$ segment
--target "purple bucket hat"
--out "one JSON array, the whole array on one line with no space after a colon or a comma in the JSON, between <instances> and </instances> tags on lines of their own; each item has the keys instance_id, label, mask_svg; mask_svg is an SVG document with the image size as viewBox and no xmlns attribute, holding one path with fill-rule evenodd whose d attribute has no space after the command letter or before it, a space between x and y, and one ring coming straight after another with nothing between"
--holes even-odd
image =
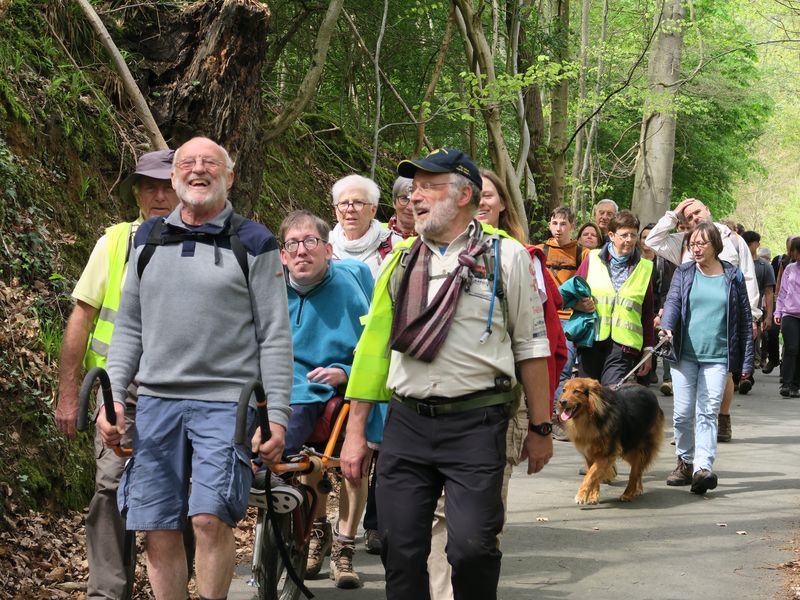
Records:
<instances>
[{"instance_id":1,"label":"purple bucket hat","mask_svg":"<svg viewBox=\"0 0 800 600\"><path fill-rule=\"evenodd\" d=\"M175 150L157 150L159 151L149 152L142 155L139 160L133 173L124 179L120 185L120 189L119 193L122 200L127 203L135 204L135 199L132 190L133 184L137 181L140 176L146 176L154 179L167 180L171 180L172 163Z\"/></svg>"}]
</instances>

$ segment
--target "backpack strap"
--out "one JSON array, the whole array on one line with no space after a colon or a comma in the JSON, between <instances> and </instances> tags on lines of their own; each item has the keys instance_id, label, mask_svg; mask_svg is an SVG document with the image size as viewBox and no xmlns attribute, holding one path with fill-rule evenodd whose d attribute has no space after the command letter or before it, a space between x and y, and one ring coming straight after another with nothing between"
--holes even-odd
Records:
<instances>
[{"instance_id":1,"label":"backpack strap","mask_svg":"<svg viewBox=\"0 0 800 600\"><path fill-rule=\"evenodd\" d=\"M163 245L162 232L164 228L164 223L163 219L159 219L152 228L148 236L144 246L137 260L137 274L140 280L142 275L154 252L157 245Z\"/></svg>"},{"instance_id":2,"label":"backpack strap","mask_svg":"<svg viewBox=\"0 0 800 600\"><path fill-rule=\"evenodd\" d=\"M147 238L137 261L137 273L140 279L157 246L178 243L191 239L198 240L206 240L225 236L229 239L232 252L243 273L246 283L249 288L249 266L247 253L238 234L239 229L245 220L243 216L233 213L226 226L221 233L215 235L204 233L180 233L163 235L165 224L163 219L156 221Z\"/></svg>"},{"instance_id":3,"label":"backpack strap","mask_svg":"<svg viewBox=\"0 0 800 600\"><path fill-rule=\"evenodd\" d=\"M575 269L577 270L582 262L583 247L582 247L580 243L577 243L576 246Z\"/></svg>"},{"instance_id":4,"label":"backpack strap","mask_svg":"<svg viewBox=\"0 0 800 600\"><path fill-rule=\"evenodd\" d=\"M245 219L243 216L237 213L233 213L226 228L229 238L232 251L243 273L246 283L249 288L249 266L247 252L243 245L239 236L238 232Z\"/></svg>"},{"instance_id":5,"label":"backpack strap","mask_svg":"<svg viewBox=\"0 0 800 600\"><path fill-rule=\"evenodd\" d=\"M381 242L377 249L381 260L381 262L385 259L387 255L391 253L393 248L392 235L389 235L386 239Z\"/></svg>"}]
</instances>

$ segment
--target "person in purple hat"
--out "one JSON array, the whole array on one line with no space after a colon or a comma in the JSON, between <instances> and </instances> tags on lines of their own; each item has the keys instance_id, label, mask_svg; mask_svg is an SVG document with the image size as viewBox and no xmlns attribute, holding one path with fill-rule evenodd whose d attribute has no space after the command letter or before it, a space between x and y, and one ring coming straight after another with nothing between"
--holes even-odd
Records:
<instances>
[{"instance_id":1,"label":"person in purple hat","mask_svg":"<svg viewBox=\"0 0 800 600\"><path fill-rule=\"evenodd\" d=\"M58 400L55 412L57 428L68 437L74 438L82 364L87 369L99 366L104 367L118 309L133 235L140 224L150 217L168 215L179 202L170 180L174 150L160 150L141 155L134 171L120 185L120 197L127 203L138 205L139 215L133 222L122 222L107 228L95 246L72 295L76 302L64 332L60 359ZM87 598L127 599L131 597L134 577L135 554L125 563L125 522L117 509L116 494L119 480L126 460L104 446L99 434L95 436L96 476L95 493L90 503L86 521L86 538L89 568ZM126 420L132 421L136 404L136 386L131 384L126 405ZM131 551L135 552L135 543L131 543Z\"/></svg>"}]
</instances>

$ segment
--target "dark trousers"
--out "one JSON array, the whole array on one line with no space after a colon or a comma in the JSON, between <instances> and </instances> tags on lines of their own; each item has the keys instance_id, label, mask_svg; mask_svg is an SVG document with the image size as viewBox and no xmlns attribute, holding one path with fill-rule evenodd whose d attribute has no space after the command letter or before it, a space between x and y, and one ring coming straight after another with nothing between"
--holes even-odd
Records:
<instances>
[{"instance_id":1,"label":"dark trousers","mask_svg":"<svg viewBox=\"0 0 800 600\"><path fill-rule=\"evenodd\" d=\"M766 355L767 359L773 366L777 366L780 362L780 349L779 338L780 328L774 325L765 333L766 343Z\"/></svg>"},{"instance_id":2,"label":"dark trousers","mask_svg":"<svg viewBox=\"0 0 800 600\"><path fill-rule=\"evenodd\" d=\"M783 385L792 388L796 388L800 387L800 318L784 315L781 320L781 333L783 334L784 348L784 353L781 368L781 373L783 380Z\"/></svg>"},{"instance_id":3,"label":"dark trousers","mask_svg":"<svg viewBox=\"0 0 800 600\"><path fill-rule=\"evenodd\" d=\"M377 474L376 473L376 462L379 455L379 451L374 451L370 466L367 502L365 508L363 526L365 530L378 530L377 504L375 495Z\"/></svg>"},{"instance_id":4,"label":"dark trousers","mask_svg":"<svg viewBox=\"0 0 800 600\"><path fill-rule=\"evenodd\" d=\"M509 417L507 406L495 406L431 418L418 415L415 411L393 400L390 405L377 467L376 499L379 510L378 519L386 581L387 600L430 600L427 560L431 545L431 529L435 506L444 487L448 540L446 550L447 558L452 567L452 582L455 600L496 600L501 561L497 537L502 529L504 514L501 492L505 462L506 435Z\"/></svg>"},{"instance_id":5,"label":"dark trousers","mask_svg":"<svg viewBox=\"0 0 800 600\"><path fill-rule=\"evenodd\" d=\"M640 359L641 353L635 353L624 351L622 346L614 342L610 338L596 343L588 348L580 348L579 376L596 379L606 386L612 386L618 384L631 370Z\"/></svg>"}]
</instances>

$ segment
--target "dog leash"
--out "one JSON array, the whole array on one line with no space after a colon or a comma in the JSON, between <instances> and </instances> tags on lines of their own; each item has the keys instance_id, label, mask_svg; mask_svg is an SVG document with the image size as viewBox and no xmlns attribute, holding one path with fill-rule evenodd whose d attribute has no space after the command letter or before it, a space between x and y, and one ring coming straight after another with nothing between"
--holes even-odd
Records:
<instances>
[{"instance_id":1,"label":"dog leash","mask_svg":"<svg viewBox=\"0 0 800 600\"><path fill-rule=\"evenodd\" d=\"M616 384L610 388L615 391L619 389L627 380L637 372L639 368L649 360L650 360L653 355L662 356L666 356L666 347L664 350L660 350L665 344L669 344L669 338L665 337L662 337L658 344L646 353L643 357L633 368L630 372L626 375Z\"/></svg>"}]
</instances>

